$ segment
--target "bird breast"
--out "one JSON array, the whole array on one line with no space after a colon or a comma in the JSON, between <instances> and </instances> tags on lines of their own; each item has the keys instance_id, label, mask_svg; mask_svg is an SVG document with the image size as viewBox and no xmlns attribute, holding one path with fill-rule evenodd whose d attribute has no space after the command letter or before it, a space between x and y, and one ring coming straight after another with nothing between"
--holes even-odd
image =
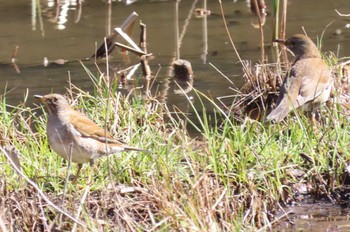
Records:
<instances>
[{"instance_id":1,"label":"bird breast","mask_svg":"<svg viewBox=\"0 0 350 232\"><path fill-rule=\"evenodd\" d=\"M91 160L102 156L114 154L126 149L122 146L112 144L108 144L99 141L93 138L83 136L72 124L63 122L54 118L50 118L48 122L47 129L48 137L50 146L56 153L68 161L71 157L73 162L78 163L85 163Z\"/></svg>"},{"instance_id":2,"label":"bird breast","mask_svg":"<svg viewBox=\"0 0 350 232\"><path fill-rule=\"evenodd\" d=\"M79 139L81 137L80 133L76 131L72 125L68 123L65 123L59 120L55 120L55 118L49 118L47 126L47 131L49 143L51 147L55 152L66 160L70 160L71 156L72 161L76 163L85 163L90 161L92 156L91 152L89 152L80 144Z\"/></svg>"}]
</instances>

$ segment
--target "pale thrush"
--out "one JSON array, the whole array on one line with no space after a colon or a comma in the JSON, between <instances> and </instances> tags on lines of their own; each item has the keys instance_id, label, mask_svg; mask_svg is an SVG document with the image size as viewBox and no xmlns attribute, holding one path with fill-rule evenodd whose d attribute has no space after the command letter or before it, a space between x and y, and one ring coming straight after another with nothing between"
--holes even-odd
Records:
<instances>
[{"instance_id":1,"label":"pale thrush","mask_svg":"<svg viewBox=\"0 0 350 232\"><path fill-rule=\"evenodd\" d=\"M285 40L277 40L275 41L285 45L295 56L294 61L284 80L284 84L280 87L279 98L276 108L267 116L267 120L273 120L278 122L284 119L291 110L296 109L300 107L304 110L310 110L310 106L316 108L322 103L327 101L330 95L330 92L333 85L333 79L331 71L322 58L321 55L316 46L310 38L301 34L297 34Z\"/></svg>"},{"instance_id":2,"label":"pale thrush","mask_svg":"<svg viewBox=\"0 0 350 232\"><path fill-rule=\"evenodd\" d=\"M73 109L68 102L62 95L53 93L42 96L36 94L34 97L39 99L46 107L48 112L47 133L49 143L52 149L60 156L67 160L71 159L74 162L78 164L77 178L83 163L89 162L92 163L94 159L104 156L114 154L118 152L134 150L134 151L149 152L146 150L129 146L113 138L107 131L96 124L85 115Z\"/></svg>"}]
</instances>

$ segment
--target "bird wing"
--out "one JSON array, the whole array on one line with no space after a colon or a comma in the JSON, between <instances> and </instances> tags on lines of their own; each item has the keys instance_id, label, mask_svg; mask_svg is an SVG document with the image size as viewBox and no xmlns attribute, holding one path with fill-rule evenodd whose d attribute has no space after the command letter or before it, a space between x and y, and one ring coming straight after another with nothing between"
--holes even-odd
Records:
<instances>
[{"instance_id":1,"label":"bird wing","mask_svg":"<svg viewBox=\"0 0 350 232\"><path fill-rule=\"evenodd\" d=\"M75 130L79 132L80 133L82 137L95 139L103 143L107 143L110 145L116 146L123 147L124 150L132 150L145 152L149 152L148 150L136 148L137 147L128 146L127 144L112 137L112 135L104 129L99 126L91 120L85 115L77 111L71 110L70 114L70 121L73 126L74 126Z\"/></svg>"},{"instance_id":2,"label":"bird wing","mask_svg":"<svg viewBox=\"0 0 350 232\"><path fill-rule=\"evenodd\" d=\"M294 69L292 68L291 68L288 73L284 80L283 84L280 89L279 96L277 103L277 107L267 116L267 120L279 122L279 121L283 120L286 116L293 108L298 108L297 101L296 102L299 92L300 86L302 81L301 80Z\"/></svg>"},{"instance_id":3,"label":"bird wing","mask_svg":"<svg viewBox=\"0 0 350 232\"><path fill-rule=\"evenodd\" d=\"M267 120L274 120L278 122L282 120L293 108L297 108L303 105L308 102L313 100L319 96L324 90L330 86L330 82L332 82L331 72L326 65L322 59L318 58L310 58L306 59L301 59L294 63L285 79L280 91L278 103L276 108L267 116Z\"/></svg>"},{"instance_id":4,"label":"bird wing","mask_svg":"<svg viewBox=\"0 0 350 232\"><path fill-rule=\"evenodd\" d=\"M85 115L77 111L72 110L70 113L70 121L71 123L78 132L84 137L88 137L96 139L102 142L113 143L118 143L120 142L115 139L114 139L110 133L101 127L99 126L91 120Z\"/></svg>"},{"instance_id":5,"label":"bird wing","mask_svg":"<svg viewBox=\"0 0 350 232\"><path fill-rule=\"evenodd\" d=\"M298 75L302 76L302 80L300 86L299 93L297 99L296 99L298 106L302 106L306 103L315 99L327 88L328 88L331 81L331 72L326 65L322 59L316 58L312 58L306 59L301 60L294 65L293 69L298 69ZM317 68L311 68L315 66Z\"/></svg>"}]
</instances>

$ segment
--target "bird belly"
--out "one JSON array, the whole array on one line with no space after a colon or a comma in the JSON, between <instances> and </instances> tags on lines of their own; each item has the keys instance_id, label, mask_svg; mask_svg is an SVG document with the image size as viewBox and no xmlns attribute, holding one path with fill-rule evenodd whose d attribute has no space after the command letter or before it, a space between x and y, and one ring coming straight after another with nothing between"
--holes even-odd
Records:
<instances>
[{"instance_id":1,"label":"bird belly","mask_svg":"<svg viewBox=\"0 0 350 232\"><path fill-rule=\"evenodd\" d=\"M123 147L119 146L113 146L112 144L108 144L95 140L97 139L90 138L86 138L82 137L79 139L80 143L80 150L83 151L90 151L90 158L93 159L103 156L111 155L119 152L125 150Z\"/></svg>"},{"instance_id":2,"label":"bird belly","mask_svg":"<svg viewBox=\"0 0 350 232\"><path fill-rule=\"evenodd\" d=\"M60 136L57 140L52 137L51 141L49 140L51 148L59 155L63 158L67 160L70 160L70 156L73 162L78 163L85 163L90 161L92 156L87 150L80 146L74 141L73 140L65 139L61 140Z\"/></svg>"},{"instance_id":3,"label":"bird belly","mask_svg":"<svg viewBox=\"0 0 350 232\"><path fill-rule=\"evenodd\" d=\"M47 130L49 141L51 147L55 152L66 160L70 160L70 156L72 161L79 164L88 162L96 158L103 156L114 154L125 150L124 146L120 146L113 144L108 144L99 141L93 138L85 137L70 124L65 124L57 125L57 120L55 126L50 125L50 120L48 124Z\"/></svg>"},{"instance_id":4,"label":"bird belly","mask_svg":"<svg viewBox=\"0 0 350 232\"><path fill-rule=\"evenodd\" d=\"M92 156L90 152L80 145L78 141L73 137L77 135L72 134L69 128L64 125L58 126L56 125L55 127L51 126L48 126L47 129L49 143L52 149L59 155L63 158L67 160L71 160L76 163L85 163L90 161Z\"/></svg>"}]
</instances>

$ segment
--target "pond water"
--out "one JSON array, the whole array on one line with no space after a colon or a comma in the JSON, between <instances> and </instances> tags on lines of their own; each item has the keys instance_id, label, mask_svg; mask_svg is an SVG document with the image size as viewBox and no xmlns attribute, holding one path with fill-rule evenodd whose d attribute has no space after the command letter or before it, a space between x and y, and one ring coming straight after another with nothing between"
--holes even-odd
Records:
<instances>
[{"instance_id":1,"label":"pond water","mask_svg":"<svg viewBox=\"0 0 350 232\"><path fill-rule=\"evenodd\" d=\"M296 231L303 232L346 232L350 231L350 209L348 205L340 206L336 206L332 204L321 202L323 203L305 204L298 206L294 206L286 209L282 214L287 215L279 222L278 222L273 231L284 232L292 232Z\"/></svg>"},{"instance_id":2,"label":"pond water","mask_svg":"<svg viewBox=\"0 0 350 232\"><path fill-rule=\"evenodd\" d=\"M169 74L169 68L176 55L175 11L176 1L164 0L114 1L109 9L107 0L85 0L80 5L78 0L61 0L59 5L53 0L30 1L26 0L1 0L0 5L0 13L2 17L0 24L1 35L0 40L0 94L6 93L7 103L18 104L28 91L29 96L51 92L65 93L68 79L84 90L92 89L92 82L79 62L72 62L62 65L43 66L44 56L51 60L62 59L72 61L89 57L94 53L96 46L100 45L113 27L120 26L130 13L137 12L140 20L147 25L147 35L148 49L154 56L150 63L153 74L159 72L153 88L162 94L169 105L176 105L181 108L187 105L186 97L174 93L175 84ZM242 86L243 80L241 67L226 34L220 14L219 1L207 0L207 8L213 13L205 19L194 17L193 8L203 8L204 0L183 0L178 3L179 13L178 18L179 30L183 35L181 46L179 50L180 58L191 61L194 72L194 87L214 98L233 94L232 86ZM347 0L307 0L295 0L288 3L287 35L302 33L303 29L315 40L325 30L323 50L337 53L339 57L347 56L350 48L350 30L344 26L349 22L350 17L339 17L335 9L343 13L350 13L350 7ZM223 4L229 29L241 57L254 63L259 62L260 56L260 33L251 24L257 21L251 13L246 1L240 0L226 0ZM272 39L272 5L267 5L268 14L264 28L267 53ZM111 64L117 68L126 68L119 51L112 52ZM15 46L19 46L16 63L20 72L18 74L10 62ZM95 64L91 61L83 63L95 74L99 74ZM139 42L139 29L137 25L131 38ZM214 66L228 77L234 84L229 83L214 67ZM341 35L333 36L334 31L341 29ZM131 54L132 63L137 63L137 58ZM141 76L140 68L134 76ZM102 61L100 66L104 66Z\"/></svg>"},{"instance_id":3,"label":"pond water","mask_svg":"<svg viewBox=\"0 0 350 232\"><path fill-rule=\"evenodd\" d=\"M85 90L93 90L93 84L80 62L70 62L63 65L51 65L44 67L43 63L44 57L53 60L61 59L74 61L90 57L102 42L104 37L108 35L113 27L119 26L133 11L137 12L140 20L147 25L147 35L148 49L154 56L150 63L153 74L159 72L152 91L162 93L162 98L170 107L174 105L183 109L188 106L186 97L175 93L176 86L169 72L172 62L176 56L176 0L164 0L114 1L110 7L105 0L85 0L80 5L78 0L61 0L59 5L53 0L0 0L0 32L0 95L5 95L8 103L14 105L23 101L25 95L44 94L51 92L65 93L69 78L74 85ZM178 56L191 62L194 73L194 88L214 98L234 94L232 87L243 85L242 69L227 36L220 13L219 1L207 0L207 8L213 13L206 18L197 18L193 13L193 8L203 8L204 0L183 0L178 2L179 13L178 18L179 32L183 34ZM350 30L346 26L350 21L350 17L342 17L337 14L335 9L345 14L350 14L349 0L294 0L288 2L287 35L302 33L304 29L314 41L324 33L322 50L334 52L338 57L350 56ZM251 25L257 21L251 13L246 1L242 0L222 0L229 29L242 59L257 63L260 58L260 31ZM266 47L268 54L272 38L272 5L267 5L268 14L264 28ZM126 67L119 51L113 51L110 65L122 69ZM98 71L93 61L83 61L84 65L93 73L97 75ZM16 58L17 71L10 62L15 46L19 46ZM137 25L132 37L135 41L139 40L139 29ZM130 55L132 64L138 62L137 57ZM227 76L233 84L224 78L214 67ZM135 74L136 78L142 79L140 69ZM324 231L325 226L314 230L302 230L305 231ZM103 70L104 64L102 60L98 64ZM195 105L200 106L200 101L194 101ZM120 91L128 91L129 85ZM309 219L308 223L319 224ZM142 80L136 85L142 85ZM335 36L337 30L341 32Z\"/></svg>"}]
</instances>

